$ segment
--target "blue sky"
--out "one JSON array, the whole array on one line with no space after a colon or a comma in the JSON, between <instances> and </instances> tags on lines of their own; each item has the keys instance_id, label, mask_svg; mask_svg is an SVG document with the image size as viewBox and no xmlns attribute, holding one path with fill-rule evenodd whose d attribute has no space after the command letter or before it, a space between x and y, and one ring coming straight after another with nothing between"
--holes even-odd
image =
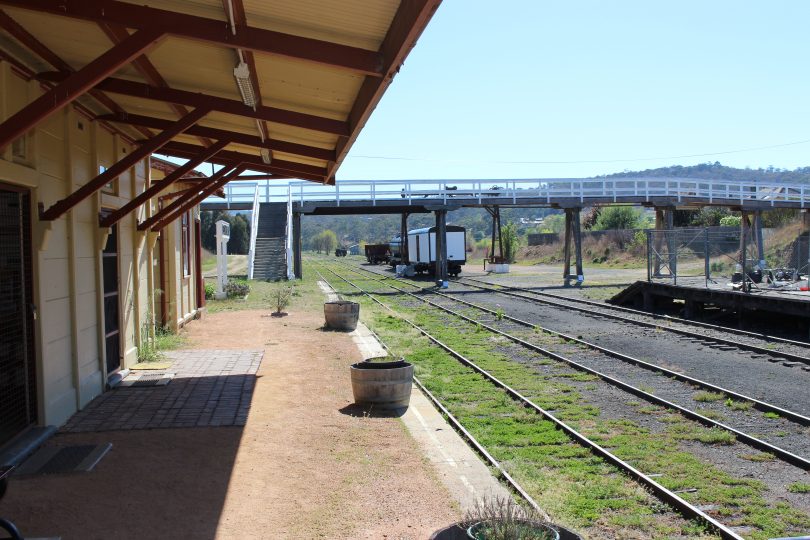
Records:
<instances>
[{"instance_id":1,"label":"blue sky","mask_svg":"<svg viewBox=\"0 0 810 540\"><path fill-rule=\"evenodd\" d=\"M444 0L339 170L337 179L502 178L581 177L669 165L717 161L733 166L793 168L810 164L810 72L808 68L810 4L807 0L599 1ZM804 143L759 150L748 149L799 142ZM675 158L699 154L717 155Z\"/></svg>"}]
</instances>

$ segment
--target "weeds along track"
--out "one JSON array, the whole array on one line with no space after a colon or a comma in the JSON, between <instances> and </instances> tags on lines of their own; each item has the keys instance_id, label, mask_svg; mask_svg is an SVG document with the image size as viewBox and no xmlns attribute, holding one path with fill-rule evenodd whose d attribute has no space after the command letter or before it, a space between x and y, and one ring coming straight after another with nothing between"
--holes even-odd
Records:
<instances>
[{"instance_id":1,"label":"weeds along track","mask_svg":"<svg viewBox=\"0 0 810 540\"><path fill-rule=\"evenodd\" d=\"M629 362L700 387L708 392L726 394L726 401L714 404L709 395L701 406L718 415L737 414L734 410L740 407L752 407L806 425L810 410L810 400L808 394L809 373L789 362L763 360L761 356L749 353L739 348L692 338L654 328L648 328L593 314L587 317L578 312L485 290L469 288L455 281L453 288L445 294L457 300L470 299L481 305L507 312L513 317L535 324L539 328L569 340L583 342L592 347L600 348L610 354L614 351L622 351L623 355L613 354L614 358ZM594 366L617 376L630 376L625 372L614 371L616 363ZM769 423L770 431L782 439L780 420ZM397 282L416 288L425 284L405 279ZM376 277L391 278L391 273L372 272ZM648 384L646 380L638 379L637 385ZM354 265L356 269L371 271ZM745 404L733 403L741 399Z\"/></svg>"},{"instance_id":2,"label":"weeds along track","mask_svg":"<svg viewBox=\"0 0 810 540\"><path fill-rule=\"evenodd\" d=\"M505 338L518 345L596 377L649 403L676 411L688 418L709 427L726 430L739 441L806 471L810 469L810 459L799 454L808 454L807 428L810 424L810 418L756 399L757 405L766 414L783 416L794 423L791 436L772 437L780 441L768 442L732 426L735 420L750 430L755 427L758 432L773 431L773 419L763 416L756 421L746 411L746 407L753 408L752 398L739 394L732 395L738 401L736 418L718 420L718 413L712 409L696 411L701 405L731 398L730 391L693 378L671 379L677 374L673 372L650 373L646 370L661 370L662 368L621 353L607 349L575 337L552 331L494 310L432 290L426 293L441 298L439 302L405 291L374 276L372 280L426 303ZM636 385L623 381L613 374L597 370L593 366L610 367L615 358L627 364L620 373L625 376L644 368L643 383ZM473 308L474 312L465 314L447 305L454 303ZM791 451L777 445L786 444L796 448ZM417 287L405 280L397 280L401 283ZM348 270L358 273L355 267L347 266ZM530 332L522 331L521 326L530 328ZM579 361L572 360L569 356L576 356Z\"/></svg>"},{"instance_id":3,"label":"weeds along track","mask_svg":"<svg viewBox=\"0 0 810 540\"><path fill-rule=\"evenodd\" d=\"M692 501L744 537L761 538L810 528L808 495L799 493L808 480L806 459L790 451L711 418L653 393L568 359L558 352L548 350L549 343L571 348L579 358L587 351L582 343L563 341L560 337L540 331L532 325L451 297L431 295L432 301L396 287L390 279L380 279L350 266L330 264L324 267L352 288L374 297L389 298L397 310L414 313L425 322L420 329L495 378L516 393L512 398L526 398L535 406L550 409L580 432L579 436L614 450L613 459L632 459L637 473L631 475L657 494L649 476L660 476L668 488L681 492L678 497ZM650 376L683 386L682 382L647 371ZM466 314L450 308L446 304L460 302L465 306ZM351 281L335 270L353 272ZM740 443L756 448L757 453ZM436 309L425 310L423 304ZM695 394L691 385L687 393ZM644 399L645 405L634 398Z\"/></svg>"},{"instance_id":4,"label":"weeds along track","mask_svg":"<svg viewBox=\"0 0 810 540\"><path fill-rule=\"evenodd\" d=\"M526 288L509 287L473 278L465 277L456 281L467 286L520 299L575 311L589 317L605 317L630 324L667 331L701 341L708 345L718 343L768 357L810 366L810 344L803 342L755 332L738 329L734 329L697 321L691 321L670 316L655 314L624 307L611 305L586 299L574 298ZM730 332L734 334L732 339L727 336ZM662 321L667 324L652 322L656 320ZM703 331L695 331L698 327Z\"/></svg>"}]
</instances>

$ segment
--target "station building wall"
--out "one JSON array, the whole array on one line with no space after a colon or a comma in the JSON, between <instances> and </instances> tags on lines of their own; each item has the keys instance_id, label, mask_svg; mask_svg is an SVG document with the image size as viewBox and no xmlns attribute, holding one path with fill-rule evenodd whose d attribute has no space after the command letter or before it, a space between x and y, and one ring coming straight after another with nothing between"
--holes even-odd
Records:
<instances>
[{"instance_id":1,"label":"station building wall","mask_svg":"<svg viewBox=\"0 0 810 540\"><path fill-rule=\"evenodd\" d=\"M104 391L110 375L106 360L103 250L111 230L98 227L98 215L102 210L119 208L147 187L151 180L149 159L140 161L110 185L81 202L59 219L50 222L38 220L38 205L48 207L71 193L135 148L131 142L88 118L70 105L53 115L0 153L0 187L21 188L30 194L32 296L35 388L32 394L36 396L34 424L58 426ZM137 231L137 222L146 218L154 209L143 207L120 220L115 230L118 246L118 301L121 371L137 362L138 347L146 337L150 322L157 320L154 309L160 300L154 292L160 286L156 234ZM163 273L167 282L162 293L171 307L169 327L174 329L198 314L195 298L195 279L183 275L179 220L166 228L164 247L168 264ZM0 61L0 122L41 95L43 91L38 82L28 80L8 63ZM196 244L190 224L192 231L191 250Z\"/></svg>"}]
</instances>

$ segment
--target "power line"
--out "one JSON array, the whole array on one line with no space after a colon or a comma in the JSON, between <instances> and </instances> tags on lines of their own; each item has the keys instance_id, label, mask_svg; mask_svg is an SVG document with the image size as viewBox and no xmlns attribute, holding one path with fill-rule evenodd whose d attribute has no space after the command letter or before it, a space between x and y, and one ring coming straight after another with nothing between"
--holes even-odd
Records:
<instances>
[{"instance_id":1,"label":"power line","mask_svg":"<svg viewBox=\"0 0 810 540\"><path fill-rule=\"evenodd\" d=\"M810 139L792 142L756 147L707 153L692 154L656 157L635 158L600 160L541 161L530 161L496 160L492 161L480 160L451 160L420 158L397 156L385 156L355 155L349 157L360 159L367 159L424 162L445 163L502 164L600 164L653 161L702 157L708 157L757 151L801 145L810 143Z\"/></svg>"}]
</instances>

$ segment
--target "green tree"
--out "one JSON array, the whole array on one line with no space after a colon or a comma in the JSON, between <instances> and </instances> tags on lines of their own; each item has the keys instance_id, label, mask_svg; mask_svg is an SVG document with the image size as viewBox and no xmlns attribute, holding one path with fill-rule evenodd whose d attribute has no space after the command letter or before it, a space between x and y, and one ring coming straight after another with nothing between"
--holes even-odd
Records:
<instances>
[{"instance_id":1,"label":"green tree","mask_svg":"<svg viewBox=\"0 0 810 540\"><path fill-rule=\"evenodd\" d=\"M638 227L641 220L640 212L636 208L629 206L613 206L603 208L593 229L598 230L627 229L633 229Z\"/></svg>"}]
</instances>

